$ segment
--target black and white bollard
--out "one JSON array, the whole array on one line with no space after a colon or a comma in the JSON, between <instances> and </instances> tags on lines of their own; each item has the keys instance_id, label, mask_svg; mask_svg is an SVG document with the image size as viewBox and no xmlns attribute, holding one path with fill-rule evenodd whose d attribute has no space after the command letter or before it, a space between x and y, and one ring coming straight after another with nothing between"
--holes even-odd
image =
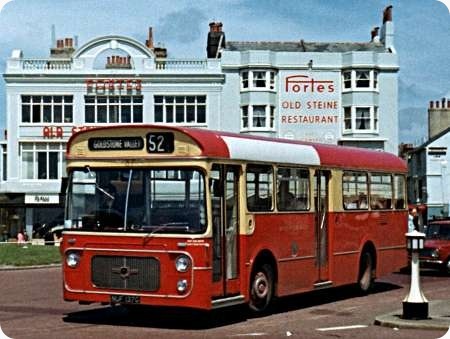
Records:
<instances>
[{"instance_id":1,"label":"black and white bollard","mask_svg":"<svg viewBox=\"0 0 450 339\"><path fill-rule=\"evenodd\" d=\"M407 242L407 247L411 254L411 282L409 294L403 301L403 312L402 319L427 319L429 314L428 309L428 301L421 290L420 283L419 253L419 252L424 246L425 234L415 230L406 234Z\"/></svg>"}]
</instances>

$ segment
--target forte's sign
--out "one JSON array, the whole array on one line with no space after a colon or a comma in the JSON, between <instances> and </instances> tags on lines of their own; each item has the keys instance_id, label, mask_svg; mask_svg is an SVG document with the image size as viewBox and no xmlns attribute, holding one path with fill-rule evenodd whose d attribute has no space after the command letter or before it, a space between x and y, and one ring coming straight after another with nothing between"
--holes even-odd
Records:
<instances>
[{"instance_id":1,"label":"forte's sign","mask_svg":"<svg viewBox=\"0 0 450 339\"><path fill-rule=\"evenodd\" d=\"M140 92L142 88L142 79L86 79L86 86L88 92L102 92L107 91L112 92L119 91L135 91Z\"/></svg>"},{"instance_id":2,"label":"forte's sign","mask_svg":"<svg viewBox=\"0 0 450 339\"><path fill-rule=\"evenodd\" d=\"M294 71L280 71L279 102L279 136L284 137L310 141L330 143L336 144L340 129L340 78L340 72L322 72L308 71L304 72Z\"/></svg>"}]
</instances>

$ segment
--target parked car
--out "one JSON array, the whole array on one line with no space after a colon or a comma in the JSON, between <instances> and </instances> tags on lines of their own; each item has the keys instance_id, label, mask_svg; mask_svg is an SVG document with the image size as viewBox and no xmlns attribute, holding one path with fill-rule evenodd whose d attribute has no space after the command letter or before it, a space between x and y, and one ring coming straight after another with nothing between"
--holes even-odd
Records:
<instances>
[{"instance_id":1,"label":"parked car","mask_svg":"<svg viewBox=\"0 0 450 339\"><path fill-rule=\"evenodd\" d=\"M426 230L426 237L424 245L424 249L420 251L420 263L421 267L438 269L450 274L450 220L436 220L430 221Z\"/></svg>"},{"instance_id":2,"label":"parked car","mask_svg":"<svg viewBox=\"0 0 450 339\"><path fill-rule=\"evenodd\" d=\"M57 239L61 237L62 232L64 228L64 215L62 214L56 217L48 223L43 224L37 223L33 226L33 238L44 239L46 244L53 245L55 240L55 235Z\"/></svg>"}]
</instances>

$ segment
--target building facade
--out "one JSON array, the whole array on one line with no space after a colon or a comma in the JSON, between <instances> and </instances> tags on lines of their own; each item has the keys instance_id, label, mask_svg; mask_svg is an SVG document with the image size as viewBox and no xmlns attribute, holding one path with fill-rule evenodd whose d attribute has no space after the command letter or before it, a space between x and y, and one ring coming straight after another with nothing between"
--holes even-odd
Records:
<instances>
[{"instance_id":1,"label":"building facade","mask_svg":"<svg viewBox=\"0 0 450 339\"><path fill-rule=\"evenodd\" d=\"M450 99L443 98L441 101L430 101L428 112L429 130L428 140L420 146L411 148L407 153L408 165L408 196L411 203L419 206L423 206L425 221L431 219L436 218L449 217L450 193L450 155L448 151L450 148Z\"/></svg>"},{"instance_id":2,"label":"building facade","mask_svg":"<svg viewBox=\"0 0 450 339\"><path fill-rule=\"evenodd\" d=\"M153 34L151 28L145 44L124 36L100 36L80 46L70 38L56 41L49 58L39 59L25 58L20 49L12 51L5 70L7 138L2 144L0 195L0 224L12 238L24 227L30 236L34 225L48 223L61 223L63 218L63 199L60 193L61 177L65 176L65 149L68 138L76 131L109 124L149 123L171 124L269 136L372 148L396 153L398 141L397 80L399 66L394 46L394 31L392 19L392 8L388 6L383 13L383 24L380 30L374 28L369 43L307 42L264 42L226 41L221 23L210 23L206 58L196 60L168 59L166 49L153 46Z\"/></svg>"}]
</instances>

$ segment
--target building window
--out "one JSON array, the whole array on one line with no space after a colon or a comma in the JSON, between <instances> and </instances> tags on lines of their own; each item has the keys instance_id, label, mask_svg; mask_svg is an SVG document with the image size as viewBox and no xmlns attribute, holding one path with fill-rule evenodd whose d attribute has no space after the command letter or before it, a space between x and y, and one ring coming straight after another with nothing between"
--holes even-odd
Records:
<instances>
[{"instance_id":1,"label":"building window","mask_svg":"<svg viewBox=\"0 0 450 339\"><path fill-rule=\"evenodd\" d=\"M266 105L246 105L241 107L242 125L242 129L265 129L265 130L274 128L275 108L274 106Z\"/></svg>"},{"instance_id":2,"label":"building window","mask_svg":"<svg viewBox=\"0 0 450 339\"><path fill-rule=\"evenodd\" d=\"M361 107L355 106L348 106L344 108L344 133L378 133L378 107L374 106Z\"/></svg>"},{"instance_id":3,"label":"building window","mask_svg":"<svg viewBox=\"0 0 450 339\"><path fill-rule=\"evenodd\" d=\"M271 70L246 70L241 72L241 90L271 90L271 91L275 90L275 71Z\"/></svg>"},{"instance_id":4,"label":"building window","mask_svg":"<svg viewBox=\"0 0 450 339\"><path fill-rule=\"evenodd\" d=\"M154 112L155 116L154 118L155 122L162 123L187 124L206 124L206 95L194 95L192 96L154 96Z\"/></svg>"},{"instance_id":5,"label":"building window","mask_svg":"<svg viewBox=\"0 0 450 339\"><path fill-rule=\"evenodd\" d=\"M358 70L346 70L342 72L343 91L378 91L378 71L374 70L366 69Z\"/></svg>"},{"instance_id":6,"label":"building window","mask_svg":"<svg viewBox=\"0 0 450 339\"><path fill-rule=\"evenodd\" d=\"M242 89L247 89L249 84L248 81L249 72L247 71L243 71L241 74L241 85Z\"/></svg>"},{"instance_id":7,"label":"building window","mask_svg":"<svg viewBox=\"0 0 450 339\"><path fill-rule=\"evenodd\" d=\"M7 147L6 145L2 145L1 147L2 151L2 180L5 181L7 180Z\"/></svg>"},{"instance_id":8,"label":"building window","mask_svg":"<svg viewBox=\"0 0 450 339\"><path fill-rule=\"evenodd\" d=\"M139 95L131 96L101 96L87 95L85 98L85 123L139 123L143 122L143 97Z\"/></svg>"},{"instance_id":9,"label":"building window","mask_svg":"<svg viewBox=\"0 0 450 339\"><path fill-rule=\"evenodd\" d=\"M343 74L343 79L344 89L351 89L352 85L351 76L352 72L350 71L344 71Z\"/></svg>"},{"instance_id":10,"label":"building window","mask_svg":"<svg viewBox=\"0 0 450 339\"><path fill-rule=\"evenodd\" d=\"M20 143L21 159L21 179L56 180L66 175L65 168L65 153L66 145L63 143Z\"/></svg>"},{"instance_id":11,"label":"building window","mask_svg":"<svg viewBox=\"0 0 450 339\"><path fill-rule=\"evenodd\" d=\"M32 95L34 96L26 95L21 95L22 107L22 123L73 123L73 96L69 95Z\"/></svg>"},{"instance_id":12,"label":"building window","mask_svg":"<svg viewBox=\"0 0 450 339\"><path fill-rule=\"evenodd\" d=\"M356 88L369 88L370 86L370 72L366 70L358 70L355 72L356 80L356 84L355 82Z\"/></svg>"}]
</instances>

